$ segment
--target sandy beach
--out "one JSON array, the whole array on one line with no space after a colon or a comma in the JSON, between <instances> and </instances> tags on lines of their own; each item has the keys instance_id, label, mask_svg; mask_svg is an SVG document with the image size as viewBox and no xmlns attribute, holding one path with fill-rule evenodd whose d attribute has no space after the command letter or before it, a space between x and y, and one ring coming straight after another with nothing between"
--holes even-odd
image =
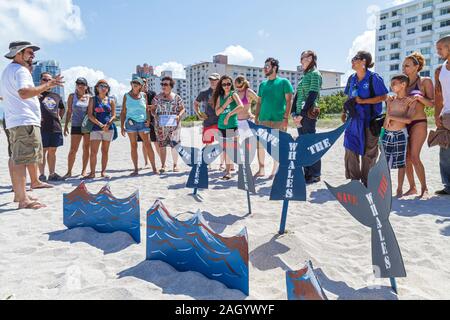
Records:
<instances>
[{"instance_id":1,"label":"sandy beach","mask_svg":"<svg viewBox=\"0 0 450 320\"><path fill-rule=\"evenodd\" d=\"M332 196L323 182L308 187L308 203L291 203L287 225L288 233L281 237L277 235L280 219L282 203L269 201L271 181L263 179L257 181L257 195L252 196L253 215L247 217L246 193L237 189L237 177L228 182L220 181L221 173L217 171L210 174L210 189L201 191L203 202L191 196L192 190L184 188L189 170L180 160L181 172L153 177L148 169L136 178L128 177L132 170L128 138L120 137L111 147L109 169L111 189L116 197L126 198L138 188L140 193L142 243L137 245L127 233L101 234L91 229L67 230L63 223L63 193L69 193L79 185L80 179L73 179L57 184L53 190L37 190L33 192L49 207L38 211L17 211L13 202L7 165L6 138L2 132L0 139L3 150L0 156L0 299L256 299L286 300L285 270L300 270L306 260L312 260L328 298L333 300L362 299L450 299L450 198L432 198L425 202L414 198L394 200L390 221L395 231L403 256L408 278L398 279L399 295L393 294L387 279L375 280L372 274L371 259L370 230L355 221ZM247 226L249 238L250 260L250 297L193 272L180 273L166 263L145 261L146 212L157 200L161 200L171 213L185 220L199 209L214 231L227 236L234 236ZM346 183L344 175L344 151L342 138L323 159L323 179L335 187ZM431 193L441 188L438 160L439 148L425 149L422 154ZM66 138L65 146L58 150L57 174L65 174L70 141ZM184 143L190 145L190 136L199 135L201 127L183 129L181 137ZM97 180L87 184L89 191L96 194L106 181ZM81 173L80 153L73 173ZM271 158L267 157L267 170L271 169ZM392 177L395 191L397 176L395 172ZM258 170L256 160L252 171ZM219 168L216 162L212 168Z\"/></svg>"}]
</instances>

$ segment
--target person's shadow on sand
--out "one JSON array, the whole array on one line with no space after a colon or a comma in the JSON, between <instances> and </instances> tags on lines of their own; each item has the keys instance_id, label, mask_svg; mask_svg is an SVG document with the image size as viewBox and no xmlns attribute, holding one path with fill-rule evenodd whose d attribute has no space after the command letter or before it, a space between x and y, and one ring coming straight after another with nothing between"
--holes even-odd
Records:
<instances>
[{"instance_id":1,"label":"person's shadow on sand","mask_svg":"<svg viewBox=\"0 0 450 320\"><path fill-rule=\"evenodd\" d=\"M262 244L262 245L250 252L250 261L254 267L261 271L266 271L275 269L280 268L285 271L291 270L278 255L280 255L289 252L291 249L285 245L277 242L280 236L276 235L267 243Z\"/></svg>"},{"instance_id":2,"label":"person's shadow on sand","mask_svg":"<svg viewBox=\"0 0 450 320\"><path fill-rule=\"evenodd\" d=\"M355 289L348 286L345 282L339 281L335 281L329 278L325 274L322 269L315 269L315 272L321 284L323 289L336 295L338 300L398 300L398 296L393 292L391 287L383 286L371 288L367 287L360 289ZM387 281L389 279L383 279Z\"/></svg>"},{"instance_id":3,"label":"person's shadow on sand","mask_svg":"<svg viewBox=\"0 0 450 320\"><path fill-rule=\"evenodd\" d=\"M328 189L322 189L315 191L311 192L310 197L311 198L310 202L314 204L324 204L328 202L331 202L336 201L336 200L332 194Z\"/></svg>"},{"instance_id":4,"label":"person's shadow on sand","mask_svg":"<svg viewBox=\"0 0 450 320\"><path fill-rule=\"evenodd\" d=\"M124 250L131 246L136 244L135 242L129 234L122 232L117 232L109 234L105 233L100 233L92 228L76 228L74 229L69 229L48 233L49 241L67 242L72 244L82 242L103 251L105 255L116 253Z\"/></svg>"},{"instance_id":5,"label":"person's shadow on sand","mask_svg":"<svg viewBox=\"0 0 450 320\"><path fill-rule=\"evenodd\" d=\"M217 217L210 213L203 210L202 214L204 218L208 223L208 224L214 231L215 232L219 234L223 233L228 226L231 226L240 221L245 220L246 216L241 216L229 214L224 216Z\"/></svg>"},{"instance_id":6,"label":"person's shadow on sand","mask_svg":"<svg viewBox=\"0 0 450 320\"><path fill-rule=\"evenodd\" d=\"M404 217L415 217L421 215L433 215L441 217L450 218L450 198L438 197L434 197L427 200L411 199L399 199L401 200L393 199L393 206L392 210L396 215Z\"/></svg>"},{"instance_id":7,"label":"person's shadow on sand","mask_svg":"<svg viewBox=\"0 0 450 320\"><path fill-rule=\"evenodd\" d=\"M243 293L237 290L227 289L224 285L219 282L211 280L196 272L179 272L169 265L160 261L144 261L133 267L118 273L119 279L129 277L133 277L151 283L160 288L164 294L175 295L185 295L197 300L243 300L247 298ZM223 290L227 290L227 296L223 297Z\"/></svg>"},{"instance_id":8,"label":"person's shadow on sand","mask_svg":"<svg viewBox=\"0 0 450 320\"><path fill-rule=\"evenodd\" d=\"M450 219L439 219L435 222L438 224L442 225L448 223L449 223L449 225L445 227L441 230L441 234L445 236L450 237Z\"/></svg>"}]
</instances>

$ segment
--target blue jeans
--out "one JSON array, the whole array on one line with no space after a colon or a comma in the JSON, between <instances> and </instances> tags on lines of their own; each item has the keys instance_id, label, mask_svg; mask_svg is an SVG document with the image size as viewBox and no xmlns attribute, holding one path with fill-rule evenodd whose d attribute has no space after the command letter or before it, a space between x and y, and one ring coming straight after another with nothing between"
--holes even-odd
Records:
<instances>
[{"instance_id":1,"label":"blue jeans","mask_svg":"<svg viewBox=\"0 0 450 320\"><path fill-rule=\"evenodd\" d=\"M317 120L312 120L308 118L304 117L301 123L302 127L297 129L298 131L299 136L309 134L315 134L316 132L316 126ZM319 161L310 167L305 167L304 169L306 181L307 180L312 178L316 178L321 177L321 162L319 159Z\"/></svg>"},{"instance_id":2,"label":"blue jeans","mask_svg":"<svg viewBox=\"0 0 450 320\"><path fill-rule=\"evenodd\" d=\"M441 148L440 153L440 166L442 181L445 187L445 191L450 194L450 148L447 149Z\"/></svg>"}]
</instances>

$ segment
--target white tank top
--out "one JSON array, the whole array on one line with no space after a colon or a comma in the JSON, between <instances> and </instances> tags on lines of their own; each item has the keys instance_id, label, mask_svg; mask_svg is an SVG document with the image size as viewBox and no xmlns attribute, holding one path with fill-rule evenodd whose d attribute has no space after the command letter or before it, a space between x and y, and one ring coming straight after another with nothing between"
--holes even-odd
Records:
<instances>
[{"instance_id":1,"label":"white tank top","mask_svg":"<svg viewBox=\"0 0 450 320\"><path fill-rule=\"evenodd\" d=\"M446 113L444 114L450 113L450 72L447 68L447 66L448 62L446 61L443 65L439 76L439 80L441 84L443 97L444 106L442 112L442 114Z\"/></svg>"}]
</instances>

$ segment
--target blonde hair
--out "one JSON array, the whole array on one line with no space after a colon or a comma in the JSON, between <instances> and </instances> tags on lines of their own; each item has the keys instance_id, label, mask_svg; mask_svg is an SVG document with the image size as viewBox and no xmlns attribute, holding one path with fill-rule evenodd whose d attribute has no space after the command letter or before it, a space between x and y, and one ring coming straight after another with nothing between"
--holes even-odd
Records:
<instances>
[{"instance_id":1,"label":"blonde hair","mask_svg":"<svg viewBox=\"0 0 450 320\"><path fill-rule=\"evenodd\" d=\"M240 85L242 82L245 89L249 89L250 87L250 85L249 81L244 77L246 76L241 75L239 76L235 79L235 82L238 82Z\"/></svg>"},{"instance_id":2,"label":"blonde hair","mask_svg":"<svg viewBox=\"0 0 450 320\"><path fill-rule=\"evenodd\" d=\"M425 58L422 54L418 52L415 52L405 58L410 60L415 64L413 65L418 66L418 72L422 71L426 64L426 62Z\"/></svg>"}]
</instances>

